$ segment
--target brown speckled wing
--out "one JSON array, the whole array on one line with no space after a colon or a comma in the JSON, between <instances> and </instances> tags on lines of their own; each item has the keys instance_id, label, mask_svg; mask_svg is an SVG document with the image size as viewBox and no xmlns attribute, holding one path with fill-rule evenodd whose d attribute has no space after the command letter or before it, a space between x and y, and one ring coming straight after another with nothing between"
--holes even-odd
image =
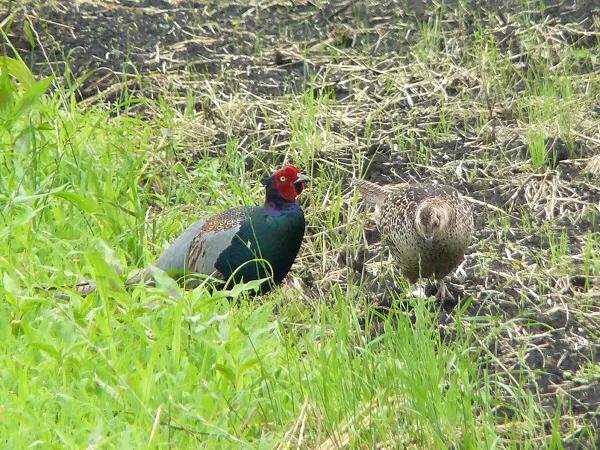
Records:
<instances>
[{"instance_id":1,"label":"brown speckled wing","mask_svg":"<svg viewBox=\"0 0 600 450\"><path fill-rule=\"evenodd\" d=\"M203 233L217 231L215 232L226 230L237 227L241 222L247 218L248 212L248 208L244 207L240 207L216 214L206 219L206 220L199 233Z\"/></svg>"},{"instance_id":2,"label":"brown speckled wing","mask_svg":"<svg viewBox=\"0 0 600 450\"><path fill-rule=\"evenodd\" d=\"M188 254L187 267L190 271L219 276L215 268L216 261L220 255L231 243L234 237L239 230L243 222L248 216L249 208L241 207L217 214L206 219L204 223L192 240Z\"/></svg>"},{"instance_id":3,"label":"brown speckled wing","mask_svg":"<svg viewBox=\"0 0 600 450\"><path fill-rule=\"evenodd\" d=\"M247 217L248 208L242 207L216 214L200 220L190 226L167 248L154 265L174 276L178 277L190 272L194 272L209 275L214 275L214 264L218 256L229 244L243 221Z\"/></svg>"}]
</instances>

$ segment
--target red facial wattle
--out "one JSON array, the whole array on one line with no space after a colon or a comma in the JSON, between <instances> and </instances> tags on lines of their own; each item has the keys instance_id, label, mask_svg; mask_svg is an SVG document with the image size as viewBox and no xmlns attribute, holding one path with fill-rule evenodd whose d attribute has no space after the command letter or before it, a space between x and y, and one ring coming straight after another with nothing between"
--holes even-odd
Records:
<instances>
[{"instance_id":1,"label":"red facial wattle","mask_svg":"<svg viewBox=\"0 0 600 450\"><path fill-rule=\"evenodd\" d=\"M291 165L285 167L274 174L273 179L275 187L280 195L287 201L294 201L299 194L306 188L304 182L309 179L303 175L300 175L297 167Z\"/></svg>"}]
</instances>

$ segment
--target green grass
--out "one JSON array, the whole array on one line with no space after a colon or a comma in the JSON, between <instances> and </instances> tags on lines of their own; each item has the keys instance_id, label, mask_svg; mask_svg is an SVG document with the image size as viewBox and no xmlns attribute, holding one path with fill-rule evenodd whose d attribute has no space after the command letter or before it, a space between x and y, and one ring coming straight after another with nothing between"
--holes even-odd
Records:
<instances>
[{"instance_id":1,"label":"green grass","mask_svg":"<svg viewBox=\"0 0 600 450\"><path fill-rule=\"evenodd\" d=\"M540 169L548 164L547 159L549 157L548 152L546 148L545 138L544 133L533 133L528 136L528 147L529 155L531 159L531 164L534 169Z\"/></svg>"},{"instance_id":2,"label":"green grass","mask_svg":"<svg viewBox=\"0 0 600 450\"><path fill-rule=\"evenodd\" d=\"M235 140L227 143L227 160L208 159L191 169L167 164L172 155L151 156L156 132L135 119L109 116L110 111L98 107L84 111L65 105L60 94L46 95L17 77L3 76L2 95L13 99L3 108L2 175L2 257L0 263L3 278L0 328L3 344L0 367L1 436L5 447L50 446L153 447L206 445L210 448L270 447L278 443L287 444L329 442L363 446L383 440L423 448L492 448L500 438L535 438L542 431L536 428L499 433L495 409L502 406L505 388L480 372L478 361L486 360L472 336L477 328L457 330L457 338L444 344L437 331L434 312L423 303L415 303L416 324L403 314L385 324L385 334L371 341L359 327L355 305L362 297L349 297L337 288L310 309L310 321L295 323L294 293L283 288L258 301L242 296L233 304L202 289L169 296L163 288L139 288L127 294L116 269L139 264L156 252L189 221L212 208L177 213L178 205L206 203L202 196L218 199L214 209L259 200L260 192L242 189L259 173L245 174ZM76 275L88 274L99 282L99 293L83 299L74 294L65 302L35 288L72 283ZM523 407L512 412L524 420L543 414L523 390ZM160 203L171 210L145 223L148 203ZM175 180L156 176L162 167L148 168L146 159L162 159L163 169L179 175ZM298 139L298 153L308 159L311 143ZM309 139L316 139L298 123L292 131ZM334 228L340 219L333 218L322 226ZM151 195L148 185L161 182L160 187ZM25 73L26 67L5 58ZM26 109L18 107L31 98Z\"/></svg>"},{"instance_id":3,"label":"green grass","mask_svg":"<svg viewBox=\"0 0 600 450\"><path fill-rule=\"evenodd\" d=\"M332 96L311 90L285 96L280 104L256 103L248 96L220 97L216 87L197 92L190 88L175 108L166 86L162 95L144 97L139 91L122 89L111 107L99 101L86 106L77 102L73 88L34 76L18 59L0 58L0 312L0 445L4 448L428 448L562 448L566 440L595 441L594 418L573 418L568 394L553 408L544 407L539 380L550 368L528 369L532 346L527 334L552 333L552 326L533 314L529 295L539 295L539 309L551 309L554 278L572 274L579 263L589 290L600 273L598 234L587 233L576 262L569 235L549 218L536 200L509 211L510 198L501 206L517 217L487 210L478 218L491 237L476 245L473 277L488 280L505 259L521 285L500 277L490 289L487 282L455 309L451 325L439 327L441 312L431 300L416 300L399 291L396 300L410 302L410 313L398 305L392 316L361 325L374 293L337 263L340 249L353 258L363 242L365 218L358 206L358 196L347 189L347 178L363 174L374 156L365 152L375 143L385 143L407 158L406 173L437 163L434 144L457 142L456 128L469 126L485 156L461 173L451 160L444 169L465 181L489 180L525 190L531 187L506 174L506 155L499 161L491 144L503 128L494 124L502 108L512 109L532 163L527 176L547 171L545 136L551 132L568 140L579 113L593 98L580 103L583 86L571 80L568 66L557 76L547 76L548 61L541 55L526 72L502 56L497 40L480 31L471 43L448 39L440 19L419 24L420 37L409 49L422 86L410 92L418 106L400 114L407 95L395 72L383 75L386 96L377 103L364 96L357 102L358 118ZM283 286L260 298L249 298L241 286L232 302L205 288L184 292L167 279L159 278L155 288L123 289L127 274L152 261L187 225L206 214L262 200L261 176L286 160L302 164L315 179L302 198L310 229L292 276L300 287ZM464 51L456 96L445 95L434 72L443 64L454 67L457 55L440 52L440 44ZM259 111L267 129L287 132L284 147L274 139L264 151L258 135L240 133L241 125L254 131ZM570 375L577 384L597 382L598 366L590 353L589 362ZM82 299L68 287L87 277L98 281L98 293ZM547 248L511 242L515 229L527 235L538 233L548 242ZM341 124L350 129L364 125L355 142L334 131ZM536 29L526 29L525 44L543 47ZM222 138L216 151L212 146L212 123L221 123ZM488 312L507 302L517 311L513 317ZM42 288L63 285L69 299L58 299ZM391 270L383 251L376 266L382 275ZM593 57L582 50L561 55L585 61ZM573 314L594 317L595 308L587 304ZM421 99L437 118L419 116ZM522 94L514 92L516 77L526 78ZM216 118L212 122L194 108L199 104ZM478 77L478 90L467 89L469 77ZM546 186L541 182L526 192L541 192ZM527 267L523 251L537 263ZM299 281L307 273L314 286ZM473 306L490 307L479 314ZM392 124L384 135L381 124ZM141 104L146 116L135 113Z\"/></svg>"}]
</instances>

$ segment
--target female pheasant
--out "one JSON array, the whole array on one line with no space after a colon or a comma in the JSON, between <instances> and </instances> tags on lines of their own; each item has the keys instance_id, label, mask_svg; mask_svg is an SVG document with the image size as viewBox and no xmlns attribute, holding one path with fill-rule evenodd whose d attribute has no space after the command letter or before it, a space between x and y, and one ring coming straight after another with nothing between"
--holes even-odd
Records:
<instances>
[{"instance_id":1,"label":"female pheasant","mask_svg":"<svg viewBox=\"0 0 600 450\"><path fill-rule=\"evenodd\" d=\"M437 296L442 299L449 294L444 283L443 278L456 268L462 260L472 238L474 229L473 215L469 203L453 188L445 185L423 184L414 185L404 184L384 187L367 181L354 179L352 184L356 185L366 201L375 205L378 218L378 227L392 254L398 262L402 273L410 283L415 283L417 279L434 277L438 282Z\"/></svg>"},{"instance_id":2,"label":"female pheasant","mask_svg":"<svg viewBox=\"0 0 600 450\"><path fill-rule=\"evenodd\" d=\"M166 272L173 278L185 280L188 287L193 287L197 282L189 282L190 275L198 274L209 275L225 281L228 288L231 284L265 278L270 280L261 284L261 293L267 292L275 284L281 283L293 264L301 245L305 230L304 214L296 199L310 179L301 173L297 167L289 164L261 181L266 190L265 204L261 206L236 208L201 219L187 228L159 257L154 266ZM126 286L136 284L143 280L147 282L151 280L151 270L146 269L126 282ZM95 282L87 282L77 285L77 291L82 294L89 294L95 290Z\"/></svg>"}]
</instances>

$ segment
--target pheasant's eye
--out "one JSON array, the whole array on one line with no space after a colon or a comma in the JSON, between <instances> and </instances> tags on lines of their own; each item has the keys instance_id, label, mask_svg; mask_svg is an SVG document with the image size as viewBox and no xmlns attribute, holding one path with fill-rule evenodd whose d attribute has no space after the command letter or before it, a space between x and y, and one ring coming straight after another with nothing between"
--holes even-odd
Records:
<instances>
[{"instance_id":1,"label":"pheasant's eye","mask_svg":"<svg viewBox=\"0 0 600 450\"><path fill-rule=\"evenodd\" d=\"M280 179L281 182L285 182L286 181L286 177L285 176L281 176Z\"/></svg>"}]
</instances>

